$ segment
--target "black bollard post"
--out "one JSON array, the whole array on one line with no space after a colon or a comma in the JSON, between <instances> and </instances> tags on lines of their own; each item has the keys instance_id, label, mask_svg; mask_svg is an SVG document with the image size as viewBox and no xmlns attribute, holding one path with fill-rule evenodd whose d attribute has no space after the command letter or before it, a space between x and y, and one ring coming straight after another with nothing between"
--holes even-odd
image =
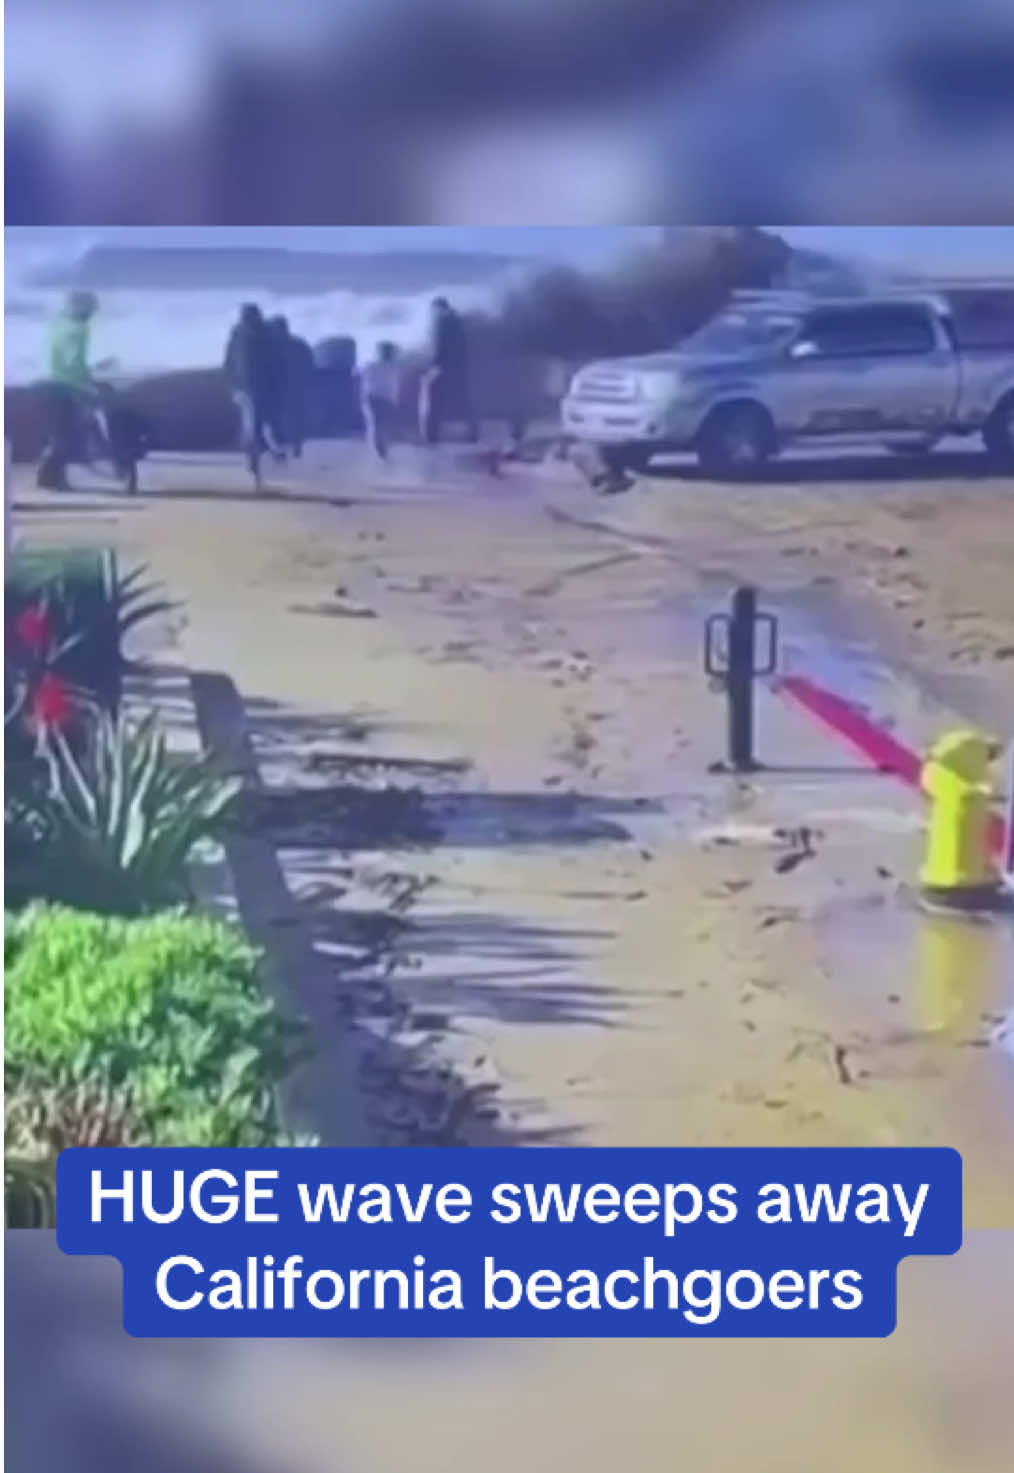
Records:
<instances>
[{"instance_id":1,"label":"black bollard post","mask_svg":"<svg viewBox=\"0 0 1014 1473\"><path fill-rule=\"evenodd\" d=\"M716 764L715 771L753 772L760 768L754 753L754 680L774 673L777 662L777 623L772 615L757 612L757 591L751 587L739 587L733 593L731 613L714 615L707 619L705 633L705 671L710 677L719 679L727 696L727 763ZM767 628L769 642L766 660L757 662L757 627ZM724 652L719 648L718 633L724 631Z\"/></svg>"},{"instance_id":2,"label":"black bollard post","mask_svg":"<svg viewBox=\"0 0 1014 1473\"><path fill-rule=\"evenodd\" d=\"M754 634L756 618L756 592L753 588L741 587L736 590L733 596L729 635L727 690L728 698L728 753L730 766L738 773L755 770L753 689L754 667Z\"/></svg>"}]
</instances>

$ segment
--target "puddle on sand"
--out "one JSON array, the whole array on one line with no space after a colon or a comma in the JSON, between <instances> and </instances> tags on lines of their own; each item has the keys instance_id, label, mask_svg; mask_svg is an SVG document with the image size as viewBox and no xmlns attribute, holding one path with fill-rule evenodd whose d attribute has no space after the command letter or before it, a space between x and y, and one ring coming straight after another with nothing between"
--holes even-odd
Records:
<instances>
[{"instance_id":1,"label":"puddle on sand","mask_svg":"<svg viewBox=\"0 0 1014 1473\"><path fill-rule=\"evenodd\" d=\"M818 941L834 989L859 1024L885 1040L903 1033L963 1046L993 1046L1006 1052L1014 1069L1014 919L1009 914L989 921L954 918L923 912L914 901L884 901L879 897L866 903L828 906L814 918Z\"/></svg>"},{"instance_id":2,"label":"puddle on sand","mask_svg":"<svg viewBox=\"0 0 1014 1473\"><path fill-rule=\"evenodd\" d=\"M874 631L859 631L835 606L824 590L791 590L767 597L761 592L757 601L761 612L774 615L778 624L779 673L805 673L862 707L875 711L898 690L899 680ZM727 615L734 581L701 573L696 592L623 604L615 601L610 607L610 629L615 645L658 657L692 653L702 659L706 620L712 615ZM767 657L767 632L758 630L758 659Z\"/></svg>"},{"instance_id":3,"label":"puddle on sand","mask_svg":"<svg viewBox=\"0 0 1014 1473\"><path fill-rule=\"evenodd\" d=\"M759 590L758 609L776 617L778 629L778 668L780 674L806 674L868 712L876 720L899 715L898 702L903 701L906 714L926 714L942 707L967 711L972 719L981 719L982 700L973 699L968 686L916 666L899 646L897 636L873 609L850 600L838 589L821 586L780 590L767 596ZM727 613L734 583L703 575L697 594L668 600L653 611L656 642L666 630L670 649L677 629L683 641L689 636L701 641L707 615ZM759 630L760 658L767 654L767 634ZM642 640L648 633L649 621L642 617L637 631Z\"/></svg>"},{"instance_id":4,"label":"puddle on sand","mask_svg":"<svg viewBox=\"0 0 1014 1473\"><path fill-rule=\"evenodd\" d=\"M966 1209L969 1225L997 1227L1014 1221L1014 925L1009 917L988 922L926 913L902 896L880 905L835 905L814 916L816 938L823 962L825 1014L839 1031L835 1059L842 1071L841 1083L865 1091L884 1132L884 1144L949 1146L962 1153Z\"/></svg>"},{"instance_id":5,"label":"puddle on sand","mask_svg":"<svg viewBox=\"0 0 1014 1473\"><path fill-rule=\"evenodd\" d=\"M910 713L954 712L994 730L1006 730L1014 716L1010 696L977 674L934 668L914 658L888 620L872 606L852 600L839 589L822 587L797 589L781 593L773 603L780 619L785 670L809 674L877 715L879 706L904 692Z\"/></svg>"}]
</instances>

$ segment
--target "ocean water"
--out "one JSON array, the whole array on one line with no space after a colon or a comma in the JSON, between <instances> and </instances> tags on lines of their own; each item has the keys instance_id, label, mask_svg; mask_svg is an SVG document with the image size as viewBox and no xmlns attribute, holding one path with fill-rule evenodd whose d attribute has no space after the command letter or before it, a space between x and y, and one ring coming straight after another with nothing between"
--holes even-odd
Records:
<instances>
[{"instance_id":1,"label":"ocean water","mask_svg":"<svg viewBox=\"0 0 1014 1473\"><path fill-rule=\"evenodd\" d=\"M424 340L432 296L443 294L463 308L493 305L500 288L494 283L482 285L435 281L425 290L399 294L333 290L316 295L278 295L262 288L148 290L104 288L92 333L92 361L113 360L116 372L131 374L185 368L213 367L221 363L228 334L241 301L256 300L267 315L285 314L292 330L312 343L328 337L344 335L355 337L360 358L371 353L379 340L388 339L408 348ZM53 250L14 242L6 238L5 321L5 384L26 384L45 376L49 325L65 297L64 290L35 287L28 279L35 268L53 261Z\"/></svg>"}]
</instances>

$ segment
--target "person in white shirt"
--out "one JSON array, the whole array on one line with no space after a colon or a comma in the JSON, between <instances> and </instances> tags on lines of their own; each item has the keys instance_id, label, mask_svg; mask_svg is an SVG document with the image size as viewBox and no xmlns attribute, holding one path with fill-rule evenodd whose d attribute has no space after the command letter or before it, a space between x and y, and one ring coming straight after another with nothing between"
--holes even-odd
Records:
<instances>
[{"instance_id":1,"label":"person in white shirt","mask_svg":"<svg viewBox=\"0 0 1014 1473\"><path fill-rule=\"evenodd\" d=\"M380 459L386 459L393 434L400 398L400 374L397 362L397 347L389 341L378 344L377 356L365 365L360 373L361 406L366 428L368 442Z\"/></svg>"}]
</instances>

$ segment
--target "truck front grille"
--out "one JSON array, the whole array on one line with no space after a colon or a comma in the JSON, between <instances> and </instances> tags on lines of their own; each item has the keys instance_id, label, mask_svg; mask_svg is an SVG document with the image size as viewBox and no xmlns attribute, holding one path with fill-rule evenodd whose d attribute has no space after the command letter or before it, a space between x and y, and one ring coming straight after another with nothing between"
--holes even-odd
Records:
<instances>
[{"instance_id":1,"label":"truck front grille","mask_svg":"<svg viewBox=\"0 0 1014 1473\"><path fill-rule=\"evenodd\" d=\"M633 374L621 372L593 371L579 376L572 396L585 402L612 403L629 403L637 399L637 381Z\"/></svg>"}]
</instances>

